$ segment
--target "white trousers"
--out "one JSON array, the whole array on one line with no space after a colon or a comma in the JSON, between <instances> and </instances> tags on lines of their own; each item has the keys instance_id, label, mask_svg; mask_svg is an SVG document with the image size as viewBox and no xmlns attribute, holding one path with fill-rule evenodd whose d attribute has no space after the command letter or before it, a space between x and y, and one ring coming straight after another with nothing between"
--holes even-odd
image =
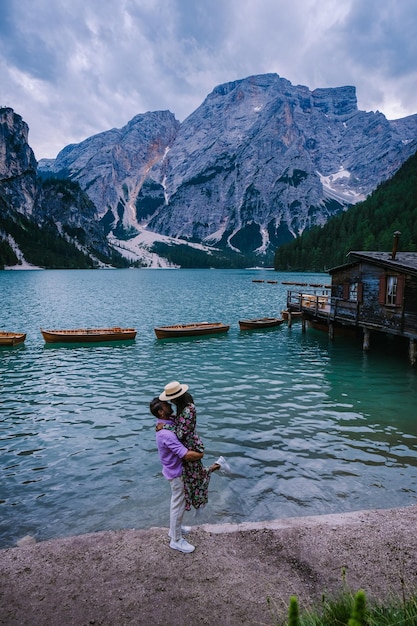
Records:
<instances>
[{"instance_id":1,"label":"white trousers","mask_svg":"<svg viewBox=\"0 0 417 626\"><path fill-rule=\"evenodd\" d=\"M178 541L182 538L181 527L185 509L185 501L184 486L182 477L180 476L169 481L171 486L170 520L170 536L174 541Z\"/></svg>"}]
</instances>

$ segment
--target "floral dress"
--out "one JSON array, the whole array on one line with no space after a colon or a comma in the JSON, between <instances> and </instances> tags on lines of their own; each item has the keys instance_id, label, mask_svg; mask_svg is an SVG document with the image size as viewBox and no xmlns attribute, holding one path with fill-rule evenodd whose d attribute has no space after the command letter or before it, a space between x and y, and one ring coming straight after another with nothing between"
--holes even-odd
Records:
<instances>
[{"instance_id":1,"label":"floral dress","mask_svg":"<svg viewBox=\"0 0 417 626\"><path fill-rule=\"evenodd\" d=\"M208 491L211 474L210 470L203 467L202 460L188 462L183 462L183 473L184 489L186 501L186 510L190 510L192 506L197 509L206 504L208 500ZM196 431L196 408L194 404L190 402L175 419L175 431L178 438L187 449L199 452L204 452L204 446L202 441Z\"/></svg>"}]
</instances>

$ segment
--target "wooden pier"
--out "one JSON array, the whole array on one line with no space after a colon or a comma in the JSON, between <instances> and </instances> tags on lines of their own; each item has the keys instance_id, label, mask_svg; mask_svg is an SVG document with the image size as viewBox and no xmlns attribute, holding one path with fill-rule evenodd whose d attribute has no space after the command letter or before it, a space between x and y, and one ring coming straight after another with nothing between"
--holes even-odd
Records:
<instances>
[{"instance_id":1,"label":"wooden pier","mask_svg":"<svg viewBox=\"0 0 417 626\"><path fill-rule=\"evenodd\" d=\"M331 339L343 330L360 331L363 337L363 350L370 350L372 333L381 333L408 339L410 363L414 366L417 362L417 253L407 252L397 253L395 244L392 252L349 252L349 263L330 270L331 284L326 292L319 293L306 290L287 291L287 310L301 312L304 331L307 322L326 329Z\"/></svg>"}]
</instances>

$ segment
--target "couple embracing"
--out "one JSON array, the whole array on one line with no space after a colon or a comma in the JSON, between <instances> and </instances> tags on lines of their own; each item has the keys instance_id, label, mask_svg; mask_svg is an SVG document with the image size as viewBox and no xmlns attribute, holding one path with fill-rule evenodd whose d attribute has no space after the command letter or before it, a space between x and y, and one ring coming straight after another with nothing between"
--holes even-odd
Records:
<instances>
[{"instance_id":1,"label":"couple embracing","mask_svg":"<svg viewBox=\"0 0 417 626\"><path fill-rule=\"evenodd\" d=\"M157 418L156 429L156 440L164 477L170 482L171 490L170 521L170 547L185 553L193 552L195 548L182 536L192 529L181 525L185 510L190 510L192 506L198 511L208 502L208 488L212 472L219 470L223 473L231 474L231 469L222 456L212 465L208 468L204 467L201 460L204 455L204 446L196 430L196 409L192 395L188 392L189 386L176 381L172 381L166 385L163 392L152 400L150 404L151 413ZM171 402L176 406L176 414L174 417Z\"/></svg>"}]
</instances>

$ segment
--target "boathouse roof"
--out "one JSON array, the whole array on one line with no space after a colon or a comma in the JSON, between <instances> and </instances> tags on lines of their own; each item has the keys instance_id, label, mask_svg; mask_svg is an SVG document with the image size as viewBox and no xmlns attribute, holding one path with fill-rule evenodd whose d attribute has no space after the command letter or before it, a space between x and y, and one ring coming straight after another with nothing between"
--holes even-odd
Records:
<instances>
[{"instance_id":1,"label":"boathouse roof","mask_svg":"<svg viewBox=\"0 0 417 626\"><path fill-rule=\"evenodd\" d=\"M358 261L364 261L393 270L417 275L417 253L413 252L397 252L394 259L392 259L392 252L352 251L348 253L349 262L345 264L328 270L330 274L343 268L354 265Z\"/></svg>"}]
</instances>

